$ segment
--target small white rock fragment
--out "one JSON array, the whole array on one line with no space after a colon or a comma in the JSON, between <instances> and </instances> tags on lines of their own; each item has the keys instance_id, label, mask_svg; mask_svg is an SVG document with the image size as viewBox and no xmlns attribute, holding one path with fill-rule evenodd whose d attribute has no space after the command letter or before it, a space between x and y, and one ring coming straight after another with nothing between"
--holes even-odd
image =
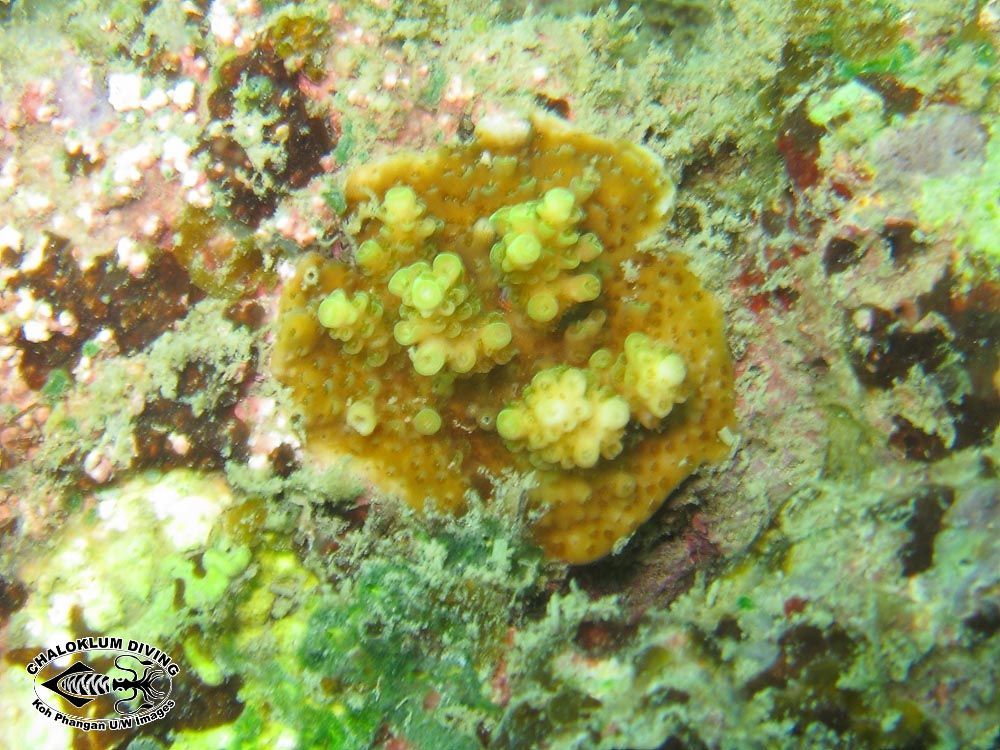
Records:
<instances>
[{"instance_id":1,"label":"small white rock fragment","mask_svg":"<svg viewBox=\"0 0 1000 750\"><path fill-rule=\"evenodd\" d=\"M129 185L138 183L142 178L142 170L149 167L155 158L151 149L147 144L139 144L120 153L114 163L112 178L116 185Z\"/></svg>"},{"instance_id":2,"label":"small white rock fragment","mask_svg":"<svg viewBox=\"0 0 1000 750\"><path fill-rule=\"evenodd\" d=\"M15 316L21 320L26 320L30 318L34 311L36 303L31 289L18 289L15 293L17 297L17 301L14 305L12 311Z\"/></svg>"},{"instance_id":3,"label":"small white rock fragment","mask_svg":"<svg viewBox=\"0 0 1000 750\"><path fill-rule=\"evenodd\" d=\"M0 251L9 250L20 251L23 245L23 235L15 228L12 225L8 224L0 229Z\"/></svg>"},{"instance_id":4,"label":"small white rock fragment","mask_svg":"<svg viewBox=\"0 0 1000 750\"><path fill-rule=\"evenodd\" d=\"M147 253L139 248L138 244L134 240L129 237L122 237L118 242L116 246L116 252L118 260L118 265L127 269L132 276L141 276L147 268L149 263L149 258Z\"/></svg>"},{"instance_id":5,"label":"small white rock fragment","mask_svg":"<svg viewBox=\"0 0 1000 750\"><path fill-rule=\"evenodd\" d=\"M186 435L172 432L168 434L167 439L173 452L178 455L186 455L190 449L190 441Z\"/></svg>"},{"instance_id":6,"label":"small white rock fragment","mask_svg":"<svg viewBox=\"0 0 1000 750\"><path fill-rule=\"evenodd\" d=\"M49 340L52 335L46 322L42 320L33 319L24 323L21 328L24 340L34 343L41 343Z\"/></svg>"},{"instance_id":7,"label":"small white rock fragment","mask_svg":"<svg viewBox=\"0 0 1000 750\"><path fill-rule=\"evenodd\" d=\"M525 143L531 135L532 126L528 120L509 113L499 113L483 116L475 126L475 134L480 143L487 148L502 150L517 148Z\"/></svg>"},{"instance_id":8,"label":"small white rock fragment","mask_svg":"<svg viewBox=\"0 0 1000 750\"><path fill-rule=\"evenodd\" d=\"M85 457L83 463L84 472L96 483L101 484L107 482L112 473L113 468L111 463L103 453L98 450L92 450Z\"/></svg>"},{"instance_id":9,"label":"small white rock fragment","mask_svg":"<svg viewBox=\"0 0 1000 750\"><path fill-rule=\"evenodd\" d=\"M84 201L79 203L74 212L77 217L88 229L94 226L95 213L93 204Z\"/></svg>"},{"instance_id":10,"label":"small white rock fragment","mask_svg":"<svg viewBox=\"0 0 1000 750\"><path fill-rule=\"evenodd\" d=\"M233 44L239 32L239 27L236 20L223 3L217 0L212 5L209 13L210 27L212 33L220 43L227 45Z\"/></svg>"},{"instance_id":11,"label":"small white rock fragment","mask_svg":"<svg viewBox=\"0 0 1000 750\"><path fill-rule=\"evenodd\" d=\"M23 195L25 207L31 214L42 214L51 210L54 205L51 199L45 194L34 191L25 191Z\"/></svg>"},{"instance_id":12,"label":"small white rock fragment","mask_svg":"<svg viewBox=\"0 0 1000 750\"><path fill-rule=\"evenodd\" d=\"M37 244L26 253L20 265L21 272L30 272L36 270L41 267L48 245L48 235L43 235Z\"/></svg>"},{"instance_id":13,"label":"small white rock fragment","mask_svg":"<svg viewBox=\"0 0 1000 750\"><path fill-rule=\"evenodd\" d=\"M2 169L0 169L0 190L5 190L12 189L16 186L20 172L18 163L14 157L10 157L4 161Z\"/></svg>"},{"instance_id":14,"label":"small white rock fragment","mask_svg":"<svg viewBox=\"0 0 1000 750\"><path fill-rule=\"evenodd\" d=\"M163 163L179 174L184 174L190 169L190 147L183 139L172 135L163 142L162 159Z\"/></svg>"},{"instance_id":15,"label":"small white rock fragment","mask_svg":"<svg viewBox=\"0 0 1000 750\"><path fill-rule=\"evenodd\" d=\"M152 112L166 106L171 101L167 93L161 88L155 88L142 102L142 107L147 112Z\"/></svg>"},{"instance_id":16,"label":"small white rock fragment","mask_svg":"<svg viewBox=\"0 0 1000 750\"><path fill-rule=\"evenodd\" d=\"M178 107L185 110L190 108L194 102L195 92L195 85L193 81L189 80L184 80L179 83L171 90L170 95L171 101Z\"/></svg>"},{"instance_id":17,"label":"small white rock fragment","mask_svg":"<svg viewBox=\"0 0 1000 750\"><path fill-rule=\"evenodd\" d=\"M114 110L120 112L133 110L141 108L143 103L141 93L142 79L140 75L132 73L116 73L108 76L108 87L109 91L108 100Z\"/></svg>"},{"instance_id":18,"label":"small white rock fragment","mask_svg":"<svg viewBox=\"0 0 1000 750\"><path fill-rule=\"evenodd\" d=\"M186 200L191 206L202 208L210 208L213 204L213 199L209 188L207 184L201 184L187 191L185 195Z\"/></svg>"}]
</instances>

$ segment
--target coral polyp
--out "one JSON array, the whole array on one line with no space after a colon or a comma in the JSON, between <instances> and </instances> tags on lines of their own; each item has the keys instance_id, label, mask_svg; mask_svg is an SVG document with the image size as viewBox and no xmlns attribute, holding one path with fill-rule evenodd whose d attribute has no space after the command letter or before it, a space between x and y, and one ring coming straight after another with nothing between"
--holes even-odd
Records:
<instances>
[{"instance_id":1,"label":"coral polyp","mask_svg":"<svg viewBox=\"0 0 1000 750\"><path fill-rule=\"evenodd\" d=\"M588 264L598 258L603 248L593 233L581 235L576 229L583 216L583 212L574 193L566 188L551 188L541 199L500 209L489 219L500 238L491 250L490 257L501 276L501 283L511 289L515 303L522 307L530 320L540 324L551 323L576 304L595 300L601 292L601 279L593 272L572 273L582 264Z\"/></svg>"},{"instance_id":2,"label":"coral polyp","mask_svg":"<svg viewBox=\"0 0 1000 750\"><path fill-rule=\"evenodd\" d=\"M348 222L358 247L352 264L307 254L284 292L272 365L276 376L291 388L306 422L310 448L318 454L349 454L371 467L373 484L419 508L429 501L448 509L460 510L470 489L490 495L493 481L510 472L535 472L531 500L545 509L535 534L550 556L578 563L600 558L650 516L684 477L727 450L718 433L733 424L732 376L719 307L676 254L642 252L637 248L671 216L673 187L657 158L639 147L586 134L545 115L525 120L510 119L503 139L487 128L469 143L422 153L405 153L359 167L347 180Z\"/></svg>"},{"instance_id":3,"label":"coral polyp","mask_svg":"<svg viewBox=\"0 0 1000 750\"><path fill-rule=\"evenodd\" d=\"M525 389L520 400L506 407L497 417L497 432L510 444L526 448L537 464L543 466L560 466L565 469L593 467L601 458L612 459L621 452L625 426L630 419L628 402L606 389L596 386L587 371L563 366L539 372Z\"/></svg>"}]
</instances>

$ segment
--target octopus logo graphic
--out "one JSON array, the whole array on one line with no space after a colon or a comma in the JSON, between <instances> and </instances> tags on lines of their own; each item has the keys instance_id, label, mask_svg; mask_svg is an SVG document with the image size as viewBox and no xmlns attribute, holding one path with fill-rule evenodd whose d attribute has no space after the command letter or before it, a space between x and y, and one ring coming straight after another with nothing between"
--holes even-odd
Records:
<instances>
[{"instance_id":1,"label":"octopus logo graphic","mask_svg":"<svg viewBox=\"0 0 1000 750\"><path fill-rule=\"evenodd\" d=\"M89 731L101 731L133 729L163 717L176 705L170 698L173 681L180 669L168 655L158 648L140 641L112 637L78 638L41 652L27 664L27 672L34 677L36 697L33 706L42 714L61 724Z\"/></svg>"}]
</instances>

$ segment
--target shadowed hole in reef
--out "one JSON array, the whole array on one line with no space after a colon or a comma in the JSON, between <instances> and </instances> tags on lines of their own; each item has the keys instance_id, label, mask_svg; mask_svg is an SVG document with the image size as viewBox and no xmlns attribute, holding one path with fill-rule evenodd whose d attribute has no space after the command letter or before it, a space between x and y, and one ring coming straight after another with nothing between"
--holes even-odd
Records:
<instances>
[{"instance_id":1,"label":"shadowed hole in reef","mask_svg":"<svg viewBox=\"0 0 1000 750\"><path fill-rule=\"evenodd\" d=\"M850 729L853 711L860 705L861 695L855 691L837 688L837 683L842 672L853 660L855 646L846 632L835 625L825 630L813 625L803 624L789 629L779 639L780 655L770 667L750 680L745 687L753 694L768 688L778 688L774 704L774 714L782 721L794 719L795 723L791 730L792 735L801 735L807 726L818 721L841 735Z\"/></svg>"},{"instance_id":2,"label":"shadowed hole in reef","mask_svg":"<svg viewBox=\"0 0 1000 750\"><path fill-rule=\"evenodd\" d=\"M700 214L694 206L682 204L675 209L673 223L676 228L684 233L695 234L702 231L702 227Z\"/></svg>"},{"instance_id":3,"label":"shadowed hole in reef","mask_svg":"<svg viewBox=\"0 0 1000 750\"><path fill-rule=\"evenodd\" d=\"M907 459L925 462L933 462L939 460L947 455L948 450L942 438L935 434L925 432L905 418L897 415L893 417L893 429L889 437L889 444L904 455Z\"/></svg>"},{"instance_id":4,"label":"shadowed hole in reef","mask_svg":"<svg viewBox=\"0 0 1000 750\"><path fill-rule=\"evenodd\" d=\"M27 602L27 589L20 583L0 576L0 626L5 625L10 616L21 608Z\"/></svg>"},{"instance_id":5,"label":"shadowed hole in reef","mask_svg":"<svg viewBox=\"0 0 1000 750\"><path fill-rule=\"evenodd\" d=\"M728 140L711 149L704 149L690 161L682 167L680 179L678 183L678 189L691 190L698 186L717 179L719 174L723 174L737 164L742 163L738 146L733 142Z\"/></svg>"},{"instance_id":6,"label":"shadowed hole in reef","mask_svg":"<svg viewBox=\"0 0 1000 750\"><path fill-rule=\"evenodd\" d=\"M711 539L710 530L705 530L697 520L698 508L694 505L675 505L667 502L647 521L618 553L570 569L570 578L592 597L614 594L620 595L637 607L654 602L663 603L671 601L693 585L697 570L710 566L717 558L720 549ZM676 487L672 494L680 495L691 479Z\"/></svg>"},{"instance_id":7,"label":"shadowed hole in reef","mask_svg":"<svg viewBox=\"0 0 1000 750\"><path fill-rule=\"evenodd\" d=\"M1000 423L1000 400L993 398L979 398L968 396L950 410L955 421L956 434L955 449L961 449L972 446L981 446L987 444Z\"/></svg>"},{"instance_id":8,"label":"shadowed hole in reef","mask_svg":"<svg viewBox=\"0 0 1000 750\"><path fill-rule=\"evenodd\" d=\"M901 265L906 263L919 252L925 249L926 245L914 237L915 226L910 222L888 223L882 232L882 236L888 247L890 255L894 263Z\"/></svg>"},{"instance_id":9,"label":"shadowed hole in reef","mask_svg":"<svg viewBox=\"0 0 1000 750\"><path fill-rule=\"evenodd\" d=\"M567 100L559 97L551 97L543 93L540 93L535 95L535 103L544 109L564 119L569 119L571 112L570 106Z\"/></svg>"},{"instance_id":10,"label":"shadowed hole in reef","mask_svg":"<svg viewBox=\"0 0 1000 750\"><path fill-rule=\"evenodd\" d=\"M925 372L932 372L941 366L947 355L947 339L945 333L936 328L924 331L914 331L892 313L876 307L866 307L859 310L870 314L871 322L862 338L867 340L867 347L852 354L851 363L858 378L865 385L884 389L892 386L895 380L905 377L911 368L920 363Z\"/></svg>"},{"instance_id":11,"label":"shadowed hole in reef","mask_svg":"<svg viewBox=\"0 0 1000 750\"><path fill-rule=\"evenodd\" d=\"M281 478L286 479L293 473L300 468L301 465L296 455L295 449L288 443L283 442L268 454L268 459L271 467L275 474Z\"/></svg>"},{"instance_id":12,"label":"shadowed hole in reef","mask_svg":"<svg viewBox=\"0 0 1000 750\"><path fill-rule=\"evenodd\" d=\"M709 750L709 746L696 736L686 731L682 736L673 735L656 748L656 750Z\"/></svg>"},{"instance_id":13,"label":"shadowed hole in reef","mask_svg":"<svg viewBox=\"0 0 1000 750\"><path fill-rule=\"evenodd\" d=\"M743 640L743 632L734 616L727 615L721 618L713 633L715 639L726 639L738 641Z\"/></svg>"},{"instance_id":14,"label":"shadowed hole in reef","mask_svg":"<svg viewBox=\"0 0 1000 750\"><path fill-rule=\"evenodd\" d=\"M803 102L785 119L782 130L778 136L776 145L784 161L786 172L795 189L801 191L816 184L820 176L820 170L817 164L819 153L819 140L825 130L809 121L805 102Z\"/></svg>"},{"instance_id":15,"label":"shadowed hole in reef","mask_svg":"<svg viewBox=\"0 0 1000 750\"><path fill-rule=\"evenodd\" d=\"M225 382L211 407L197 413L185 400L213 390L213 383L221 379L214 365L200 360L187 362L178 374L178 399L157 398L147 402L136 419L135 432L137 449L133 465L138 468L168 468L176 466L207 469L221 469L227 460L246 461L249 431L246 425L235 416L234 407L248 381ZM183 436L187 444L182 450L175 447L178 436Z\"/></svg>"},{"instance_id":16,"label":"shadowed hole in reef","mask_svg":"<svg viewBox=\"0 0 1000 750\"><path fill-rule=\"evenodd\" d=\"M918 108L923 98L919 90L904 85L892 76L884 74L869 73L857 76L859 80L879 94L889 114L910 114Z\"/></svg>"},{"instance_id":17,"label":"shadowed hole in reef","mask_svg":"<svg viewBox=\"0 0 1000 750\"><path fill-rule=\"evenodd\" d=\"M769 667L747 682L745 688L753 694L769 688L773 719L787 724L789 735L803 738L812 731L809 727L819 724L837 735L846 747L888 747L901 748L933 746L935 739L922 714L907 704L899 705L904 717L897 727L890 730L892 744L885 744L886 731L879 712L869 707L864 692L840 686L841 678L852 671L858 650L864 644L856 642L847 631L835 624L824 628L802 623L787 630L779 639L780 654Z\"/></svg>"},{"instance_id":18,"label":"shadowed hole in reef","mask_svg":"<svg viewBox=\"0 0 1000 750\"><path fill-rule=\"evenodd\" d=\"M841 237L833 237L827 244L823 254L823 264L827 273L838 273L846 270L857 263L864 254L864 249L856 242L850 239Z\"/></svg>"},{"instance_id":19,"label":"shadowed hole in reef","mask_svg":"<svg viewBox=\"0 0 1000 750\"><path fill-rule=\"evenodd\" d=\"M913 510L906 524L910 537L898 552L904 576L909 577L925 571L933 565L934 541L941 528L941 523L945 512L954 500L954 492L949 488L938 486L931 486L924 489L913 501Z\"/></svg>"},{"instance_id":20,"label":"shadowed hole in reef","mask_svg":"<svg viewBox=\"0 0 1000 750\"><path fill-rule=\"evenodd\" d=\"M633 638L638 628L638 623L626 623L610 621L594 621L588 620L580 623L573 641L591 656L598 656L613 653Z\"/></svg>"},{"instance_id":21,"label":"shadowed hole in reef","mask_svg":"<svg viewBox=\"0 0 1000 750\"><path fill-rule=\"evenodd\" d=\"M923 351L931 356L921 363L925 372L935 370L948 355L959 364L971 389L956 401L949 401L946 406L955 428L955 439L951 449L956 450L988 444L1000 423L1000 398L993 380L1000 363L1000 286L986 283L965 291L962 282L946 275L928 292L915 300L918 313L924 320L929 312L943 316L949 330L946 343L938 344L936 353L928 351L928 336L938 330L924 332ZM875 314L870 334L873 342L891 330L902 331L904 324L900 321L894 322L890 313L869 307ZM892 344L885 341L871 348L864 360L879 359ZM875 366L873 362L862 362L861 366L873 367L884 378L888 365ZM893 371L901 369L897 364Z\"/></svg>"},{"instance_id":22,"label":"shadowed hole in reef","mask_svg":"<svg viewBox=\"0 0 1000 750\"><path fill-rule=\"evenodd\" d=\"M1000 292L988 285L973 291L967 298L954 303L948 320L956 334L952 345L963 355L963 367L968 375L972 390L958 404L949 404L949 409L955 422L956 438L954 447L958 449L988 444L1000 422L1000 395L997 391L994 379L1000 364Z\"/></svg>"},{"instance_id":23,"label":"shadowed hole in reef","mask_svg":"<svg viewBox=\"0 0 1000 750\"><path fill-rule=\"evenodd\" d=\"M964 620L963 624L970 630L982 637L987 638L991 637L1000 631L1000 606L996 602L986 601L975 612Z\"/></svg>"},{"instance_id":24,"label":"shadowed hole in reef","mask_svg":"<svg viewBox=\"0 0 1000 750\"><path fill-rule=\"evenodd\" d=\"M780 654L772 665L748 681L746 688L753 694L768 688L786 688L790 681L802 677L805 670L820 670L825 672L832 668L836 671L848 664L854 653L855 647L847 633L835 625L826 631L812 624L801 624L793 627L783 633L779 640Z\"/></svg>"}]
</instances>

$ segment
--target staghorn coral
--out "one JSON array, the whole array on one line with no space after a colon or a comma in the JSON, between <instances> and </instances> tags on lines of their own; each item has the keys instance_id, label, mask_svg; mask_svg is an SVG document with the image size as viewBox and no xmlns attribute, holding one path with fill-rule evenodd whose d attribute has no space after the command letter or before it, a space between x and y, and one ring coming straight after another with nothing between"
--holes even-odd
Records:
<instances>
[{"instance_id":1,"label":"staghorn coral","mask_svg":"<svg viewBox=\"0 0 1000 750\"><path fill-rule=\"evenodd\" d=\"M675 486L705 461L719 458L726 449L718 434L733 422L732 377L719 308L678 255L641 253L636 248L670 217L674 190L657 160L641 148L585 134L541 114L528 121L494 116L482 119L471 142L426 153L406 153L357 169L347 181L348 225L359 245L353 264L306 255L283 294L272 366L277 378L289 386L304 416L310 447L318 455L352 454L382 488L419 508L429 501L445 509L460 509L468 489L490 495L490 480L510 470L539 472L530 500L547 507L535 534L550 556L579 564L602 557L651 515Z\"/></svg>"}]
</instances>

